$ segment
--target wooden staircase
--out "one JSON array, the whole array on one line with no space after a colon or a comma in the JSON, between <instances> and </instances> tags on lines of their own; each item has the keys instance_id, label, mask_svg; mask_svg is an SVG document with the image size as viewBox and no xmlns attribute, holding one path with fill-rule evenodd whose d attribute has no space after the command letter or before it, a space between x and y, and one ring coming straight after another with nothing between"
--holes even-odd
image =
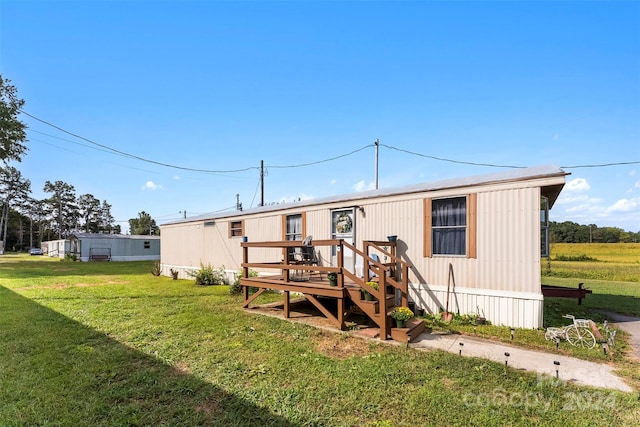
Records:
<instances>
[{"instance_id":1,"label":"wooden staircase","mask_svg":"<svg viewBox=\"0 0 640 427\"><path fill-rule=\"evenodd\" d=\"M399 342L408 343L414 341L425 329L424 320L412 318L403 329L395 327L395 321L391 316L392 311L396 304L396 289L400 295L400 306L408 307L408 273L409 265L380 247L380 242L364 241L366 251L362 252L352 246L348 248L364 257L365 263L365 276L360 278L344 269L343 273L352 283L344 287L347 296L359 309L365 315L375 323L379 329L378 338L385 340L390 338ZM391 259L390 263L383 264L368 255L370 246ZM373 296L371 301L366 300L363 295L364 290ZM377 290L366 282L376 281L378 285Z\"/></svg>"},{"instance_id":2,"label":"wooden staircase","mask_svg":"<svg viewBox=\"0 0 640 427\"><path fill-rule=\"evenodd\" d=\"M360 311L370 319L378 326L379 330L377 337L381 339L386 339L390 338L396 341L406 343L413 342L425 329L424 320L415 318L407 321L406 327L402 328L395 327L395 322L391 315L392 310L395 306L395 295L391 294L386 294L387 310L386 315L382 316L380 312L380 302L377 300L368 301L363 299L360 287L345 287L350 300L358 307ZM383 329L385 332L384 336L382 333Z\"/></svg>"}]
</instances>

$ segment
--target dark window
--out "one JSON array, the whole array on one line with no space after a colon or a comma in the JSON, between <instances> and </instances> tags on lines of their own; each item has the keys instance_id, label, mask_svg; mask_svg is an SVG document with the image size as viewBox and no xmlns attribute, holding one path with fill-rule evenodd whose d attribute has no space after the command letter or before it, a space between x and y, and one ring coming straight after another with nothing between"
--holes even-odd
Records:
<instances>
[{"instance_id":1,"label":"dark window","mask_svg":"<svg viewBox=\"0 0 640 427\"><path fill-rule=\"evenodd\" d=\"M541 200L540 216L541 228L541 257L550 257L549 248L549 201L547 197L542 197Z\"/></svg>"},{"instance_id":2,"label":"dark window","mask_svg":"<svg viewBox=\"0 0 640 427\"><path fill-rule=\"evenodd\" d=\"M466 201L466 197L455 197L457 198L435 199L432 202L432 253L435 255L466 255L467 212Z\"/></svg>"},{"instance_id":3,"label":"dark window","mask_svg":"<svg viewBox=\"0 0 640 427\"><path fill-rule=\"evenodd\" d=\"M242 237L243 235L243 221L231 221L230 226L230 237Z\"/></svg>"},{"instance_id":4,"label":"dark window","mask_svg":"<svg viewBox=\"0 0 640 427\"><path fill-rule=\"evenodd\" d=\"M144 241L144 249L150 249L151 247L150 241Z\"/></svg>"}]
</instances>

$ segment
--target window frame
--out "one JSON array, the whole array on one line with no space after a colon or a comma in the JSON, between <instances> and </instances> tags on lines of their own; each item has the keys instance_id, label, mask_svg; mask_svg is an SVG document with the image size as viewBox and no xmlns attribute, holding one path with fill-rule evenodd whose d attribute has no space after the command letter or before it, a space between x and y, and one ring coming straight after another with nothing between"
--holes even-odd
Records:
<instances>
[{"instance_id":1,"label":"window frame","mask_svg":"<svg viewBox=\"0 0 640 427\"><path fill-rule=\"evenodd\" d=\"M229 223L229 238L243 237L244 235L244 220L231 220Z\"/></svg>"},{"instance_id":2,"label":"window frame","mask_svg":"<svg viewBox=\"0 0 640 427\"><path fill-rule=\"evenodd\" d=\"M425 258L441 257L472 258L477 258L477 193L470 193L465 195L456 195L424 199L423 214L424 219L423 254ZM454 199L465 198L465 216L466 220L465 229L465 254L438 254L434 253L433 242L434 231L433 220L433 201ZM463 228L462 226L437 226L438 229L458 229Z\"/></svg>"}]
</instances>

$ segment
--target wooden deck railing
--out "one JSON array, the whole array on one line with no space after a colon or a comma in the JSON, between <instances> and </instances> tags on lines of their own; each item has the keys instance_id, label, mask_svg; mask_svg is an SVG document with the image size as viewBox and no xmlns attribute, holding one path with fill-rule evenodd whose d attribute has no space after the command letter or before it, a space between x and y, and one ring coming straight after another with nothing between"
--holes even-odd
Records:
<instances>
[{"instance_id":1,"label":"wooden deck railing","mask_svg":"<svg viewBox=\"0 0 640 427\"><path fill-rule=\"evenodd\" d=\"M395 304L388 301L391 296L386 291L392 287L394 299L396 289L400 291L402 307L408 306L408 273L410 266L395 255L396 242L364 241L364 251L341 239L315 240L311 244L315 251L320 247L336 247L335 265L308 265L291 262L287 253L293 248L303 248L302 241L283 241L245 242L241 243L243 254L241 285L243 285L244 307L248 307L265 289L274 289L282 291L285 297L284 305L285 317L289 317L289 292L300 292L325 315L339 327L344 330L344 300L350 297L380 328L380 336L385 338L389 335L391 318L387 315L389 310ZM269 261L251 262L249 251L254 248L281 249L280 261ZM344 255L347 250L363 260L362 276L347 269L344 264ZM316 296L332 297L338 300L338 313L334 316L317 300ZM313 272L320 273L320 280L307 280L303 282L294 279L294 272L308 272L309 277ZM250 269L275 271L273 275L264 274L258 277L250 277ZM370 255L372 247L392 262L381 262ZM326 275L331 272L337 273L337 286L330 286ZM359 298L363 290L374 296L374 301L366 303ZM371 280L379 282L377 290L368 284ZM253 286L259 289L250 296L248 289Z\"/></svg>"}]
</instances>

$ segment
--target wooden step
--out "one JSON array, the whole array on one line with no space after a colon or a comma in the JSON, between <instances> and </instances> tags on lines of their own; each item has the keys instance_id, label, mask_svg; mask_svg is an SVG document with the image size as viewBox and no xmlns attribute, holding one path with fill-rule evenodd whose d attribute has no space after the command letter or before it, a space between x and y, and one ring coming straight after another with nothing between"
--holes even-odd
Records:
<instances>
[{"instance_id":1,"label":"wooden step","mask_svg":"<svg viewBox=\"0 0 640 427\"><path fill-rule=\"evenodd\" d=\"M414 341L421 333L425 331L425 324L424 319L420 318L415 318L407 321L407 327L403 328L391 328L391 338L396 341L405 343L409 343Z\"/></svg>"}]
</instances>

